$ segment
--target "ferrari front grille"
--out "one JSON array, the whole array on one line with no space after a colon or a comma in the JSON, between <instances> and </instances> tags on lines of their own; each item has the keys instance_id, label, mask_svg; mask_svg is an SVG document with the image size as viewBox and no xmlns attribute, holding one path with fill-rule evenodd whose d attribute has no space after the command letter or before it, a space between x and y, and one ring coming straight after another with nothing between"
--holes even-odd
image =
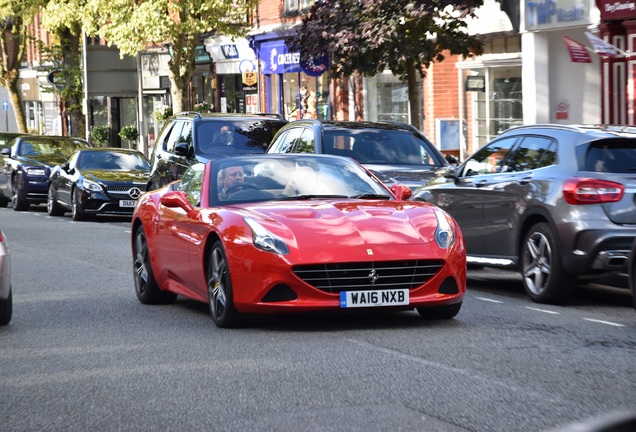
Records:
<instances>
[{"instance_id":1,"label":"ferrari front grille","mask_svg":"<svg viewBox=\"0 0 636 432\"><path fill-rule=\"evenodd\" d=\"M342 291L349 291L379 289L412 289L420 286L434 276L444 265L443 260L405 260L401 261L375 262L343 263L335 263L311 265L302 265L293 267L293 273L305 282L318 289L331 293L338 293Z\"/></svg>"}]
</instances>

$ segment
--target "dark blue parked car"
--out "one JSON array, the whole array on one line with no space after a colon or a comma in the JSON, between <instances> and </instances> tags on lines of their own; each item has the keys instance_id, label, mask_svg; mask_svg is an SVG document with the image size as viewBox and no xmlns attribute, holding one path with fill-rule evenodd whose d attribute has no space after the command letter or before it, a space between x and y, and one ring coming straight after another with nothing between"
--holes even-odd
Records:
<instances>
[{"instance_id":1,"label":"dark blue parked car","mask_svg":"<svg viewBox=\"0 0 636 432\"><path fill-rule=\"evenodd\" d=\"M39 136L25 135L15 139L11 147L0 150L3 157L0 173L0 206L6 206L10 200L15 211L27 211L31 204L39 204L47 202L49 183L49 177L53 166L62 164L76 149L91 147L89 143L84 140L72 137L50 136Z\"/></svg>"}]
</instances>

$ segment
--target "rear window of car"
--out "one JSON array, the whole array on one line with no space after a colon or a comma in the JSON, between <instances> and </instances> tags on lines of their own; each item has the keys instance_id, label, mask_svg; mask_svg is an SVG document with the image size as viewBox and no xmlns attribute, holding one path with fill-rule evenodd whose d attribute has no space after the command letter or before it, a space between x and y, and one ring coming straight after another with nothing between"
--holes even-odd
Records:
<instances>
[{"instance_id":1,"label":"rear window of car","mask_svg":"<svg viewBox=\"0 0 636 432\"><path fill-rule=\"evenodd\" d=\"M220 119L217 121L202 121L197 124L197 134L196 138L201 153L207 155L253 153L264 153L274 136L285 123L280 121L264 120L230 119Z\"/></svg>"},{"instance_id":2,"label":"rear window of car","mask_svg":"<svg viewBox=\"0 0 636 432\"><path fill-rule=\"evenodd\" d=\"M591 143L588 148L581 165L584 171L619 173L632 173L636 172L636 139L613 139L609 140L603 140Z\"/></svg>"}]
</instances>

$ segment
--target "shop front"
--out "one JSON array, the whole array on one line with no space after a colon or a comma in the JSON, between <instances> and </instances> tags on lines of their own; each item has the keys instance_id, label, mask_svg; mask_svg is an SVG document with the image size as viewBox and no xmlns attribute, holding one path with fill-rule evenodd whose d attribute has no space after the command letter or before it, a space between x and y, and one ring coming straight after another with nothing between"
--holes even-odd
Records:
<instances>
[{"instance_id":1,"label":"shop front","mask_svg":"<svg viewBox=\"0 0 636 432\"><path fill-rule=\"evenodd\" d=\"M264 89L261 101L264 111L281 114L287 120L314 118L322 120L327 120L331 118L329 80L327 72L327 59L323 58L312 61L301 61L299 52L290 50L285 41L286 36L278 33L269 33L252 37L251 42L257 54L260 65L260 74Z\"/></svg>"},{"instance_id":2,"label":"shop front","mask_svg":"<svg viewBox=\"0 0 636 432\"><path fill-rule=\"evenodd\" d=\"M206 49L212 58L214 63L213 73L211 77L212 110L216 112L231 113L253 113L260 112L258 101L258 86L256 57L246 38L232 38L228 36L215 36L206 39L205 43Z\"/></svg>"},{"instance_id":3,"label":"shop front","mask_svg":"<svg viewBox=\"0 0 636 432\"><path fill-rule=\"evenodd\" d=\"M602 109L602 123L607 124L636 125L636 7L636 3L632 0L597 0L596 3L600 13L601 22L597 36L618 48L615 55L600 56L601 67Z\"/></svg>"}]
</instances>

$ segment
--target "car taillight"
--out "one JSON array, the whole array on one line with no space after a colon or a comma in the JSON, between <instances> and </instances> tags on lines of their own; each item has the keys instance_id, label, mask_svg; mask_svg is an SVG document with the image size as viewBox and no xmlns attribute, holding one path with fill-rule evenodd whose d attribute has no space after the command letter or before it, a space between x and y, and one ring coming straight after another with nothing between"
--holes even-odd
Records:
<instances>
[{"instance_id":1,"label":"car taillight","mask_svg":"<svg viewBox=\"0 0 636 432\"><path fill-rule=\"evenodd\" d=\"M621 200L624 194L624 187L622 184L606 180L591 178L575 178L568 179L564 184L563 189L563 194L566 202L573 205L579 205L605 203L616 202Z\"/></svg>"}]
</instances>

